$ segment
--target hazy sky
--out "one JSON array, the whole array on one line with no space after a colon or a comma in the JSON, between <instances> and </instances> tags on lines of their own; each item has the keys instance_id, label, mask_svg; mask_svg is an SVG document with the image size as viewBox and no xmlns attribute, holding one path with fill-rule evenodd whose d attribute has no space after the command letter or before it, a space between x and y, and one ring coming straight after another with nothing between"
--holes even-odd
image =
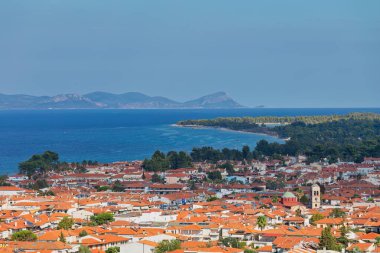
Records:
<instances>
[{"instance_id":1,"label":"hazy sky","mask_svg":"<svg viewBox=\"0 0 380 253\"><path fill-rule=\"evenodd\" d=\"M380 107L380 0L291 1L253 0L240 1L206 0L138 1L124 0L0 0L0 93L22 93L38 95L50 95L58 93L84 93L99 90L120 93L130 91L137 91L152 95L162 95L181 101L218 91L225 91L241 103L248 106L265 105L271 107Z\"/></svg>"}]
</instances>

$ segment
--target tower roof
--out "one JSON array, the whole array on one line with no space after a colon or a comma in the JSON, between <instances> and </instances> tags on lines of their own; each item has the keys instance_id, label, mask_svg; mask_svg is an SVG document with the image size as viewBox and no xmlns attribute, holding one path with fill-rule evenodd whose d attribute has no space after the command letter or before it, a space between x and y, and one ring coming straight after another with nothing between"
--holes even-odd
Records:
<instances>
[{"instance_id":1,"label":"tower roof","mask_svg":"<svg viewBox=\"0 0 380 253\"><path fill-rule=\"evenodd\" d=\"M285 192L282 196L282 198L295 198L295 195L293 193L289 192Z\"/></svg>"}]
</instances>

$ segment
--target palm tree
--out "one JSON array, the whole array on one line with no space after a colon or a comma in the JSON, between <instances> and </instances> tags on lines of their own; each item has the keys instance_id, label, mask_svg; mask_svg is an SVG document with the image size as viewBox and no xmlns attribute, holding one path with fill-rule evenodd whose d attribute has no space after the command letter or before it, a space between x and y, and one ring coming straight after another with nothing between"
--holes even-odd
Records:
<instances>
[{"instance_id":1,"label":"palm tree","mask_svg":"<svg viewBox=\"0 0 380 253\"><path fill-rule=\"evenodd\" d=\"M257 220L257 224L260 229L263 230L267 224L267 221L265 216L263 215L264 216L259 216Z\"/></svg>"}]
</instances>

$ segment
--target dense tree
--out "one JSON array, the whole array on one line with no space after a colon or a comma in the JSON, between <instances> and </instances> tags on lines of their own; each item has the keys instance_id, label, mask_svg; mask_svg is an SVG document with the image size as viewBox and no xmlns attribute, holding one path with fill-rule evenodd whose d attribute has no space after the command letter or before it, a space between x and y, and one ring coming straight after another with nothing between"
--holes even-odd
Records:
<instances>
[{"instance_id":1,"label":"dense tree","mask_svg":"<svg viewBox=\"0 0 380 253\"><path fill-rule=\"evenodd\" d=\"M152 175L151 181L154 183L165 183L165 178L164 178L159 175L155 173Z\"/></svg>"},{"instance_id":2,"label":"dense tree","mask_svg":"<svg viewBox=\"0 0 380 253\"><path fill-rule=\"evenodd\" d=\"M111 189L113 192L124 192L125 188L119 180L115 181L115 182Z\"/></svg>"},{"instance_id":3,"label":"dense tree","mask_svg":"<svg viewBox=\"0 0 380 253\"><path fill-rule=\"evenodd\" d=\"M347 227L343 224L342 225L340 228L340 234L341 234L339 238L337 240L339 243L345 247L347 247L348 246L349 240L347 237L347 233L349 232L349 228Z\"/></svg>"},{"instance_id":4,"label":"dense tree","mask_svg":"<svg viewBox=\"0 0 380 253\"><path fill-rule=\"evenodd\" d=\"M181 244L179 240L173 240L167 241L169 240L164 240L160 242L155 249L155 253L165 253L170 251L174 251L175 250L180 249Z\"/></svg>"},{"instance_id":5,"label":"dense tree","mask_svg":"<svg viewBox=\"0 0 380 253\"><path fill-rule=\"evenodd\" d=\"M250 160L252 159L252 154L250 150L249 146L245 145L244 147L243 145L242 151L242 155L243 159Z\"/></svg>"},{"instance_id":6,"label":"dense tree","mask_svg":"<svg viewBox=\"0 0 380 253\"><path fill-rule=\"evenodd\" d=\"M314 213L310 219L310 223L314 225L315 225L316 220L317 221L325 218L322 214L318 213L315 213L315 215Z\"/></svg>"},{"instance_id":7,"label":"dense tree","mask_svg":"<svg viewBox=\"0 0 380 253\"><path fill-rule=\"evenodd\" d=\"M30 184L29 187L35 190L39 190L41 189L48 188L49 186L46 180L44 179L40 179L36 180L34 184Z\"/></svg>"},{"instance_id":8,"label":"dense tree","mask_svg":"<svg viewBox=\"0 0 380 253\"><path fill-rule=\"evenodd\" d=\"M210 196L212 197L207 198L207 202L211 202L214 201L219 199L215 196Z\"/></svg>"},{"instance_id":9,"label":"dense tree","mask_svg":"<svg viewBox=\"0 0 380 253\"><path fill-rule=\"evenodd\" d=\"M278 196L273 196L271 199L273 203L277 203L279 200Z\"/></svg>"},{"instance_id":10,"label":"dense tree","mask_svg":"<svg viewBox=\"0 0 380 253\"><path fill-rule=\"evenodd\" d=\"M209 147L204 147L200 148L193 148L191 154L190 154L193 161L199 162L202 161L208 161L214 163L215 163L223 158L223 153L218 150L213 149L215 148Z\"/></svg>"},{"instance_id":11,"label":"dense tree","mask_svg":"<svg viewBox=\"0 0 380 253\"><path fill-rule=\"evenodd\" d=\"M83 237L88 235L88 234L86 230L82 230L79 234L80 237Z\"/></svg>"},{"instance_id":12,"label":"dense tree","mask_svg":"<svg viewBox=\"0 0 380 253\"><path fill-rule=\"evenodd\" d=\"M21 230L21 231L13 233L11 237L12 241L36 241L37 239L37 235L35 235L32 231L28 230Z\"/></svg>"},{"instance_id":13,"label":"dense tree","mask_svg":"<svg viewBox=\"0 0 380 253\"><path fill-rule=\"evenodd\" d=\"M71 229L74 224L74 220L71 218L67 216L63 217L61 221L58 224L58 229L62 229L67 230Z\"/></svg>"},{"instance_id":14,"label":"dense tree","mask_svg":"<svg viewBox=\"0 0 380 253\"><path fill-rule=\"evenodd\" d=\"M105 224L109 222L114 221L114 218L112 213L105 212L103 213L99 213L101 214L94 215L90 217L90 220L96 224L99 225Z\"/></svg>"},{"instance_id":15,"label":"dense tree","mask_svg":"<svg viewBox=\"0 0 380 253\"><path fill-rule=\"evenodd\" d=\"M245 248L244 253L257 253L257 251L253 249L246 249Z\"/></svg>"},{"instance_id":16,"label":"dense tree","mask_svg":"<svg viewBox=\"0 0 380 253\"><path fill-rule=\"evenodd\" d=\"M40 196L55 196L55 194L52 190L49 190L45 191L38 191Z\"/></svg>"},{"instance_id":17,"label":"dense tree","mask_svg":"<svg viewBox=\"0 0 380 253\"><path fill-rule=\"evenodd\" d=\"M186 120L177 122L177 124L182 125L194 125L229 128L227 129L243 130L250 129L258 127L264 127L268 123L289 124L293 124L297 126L305 126L308 124L315 124L326 123L344 120L380 120L380 115L376 113L350 113L345 115L331 115L299 116L286 116L282 117L274 116L246 117L220 117L215 119L195 120Z\"/></svg>"},{"instance_id":18,"label":"dense tree","mask_svg":"<svg viewBox=\"0 0 380 253\"><path fill-rule=\"evenodd\" d=\"M108 186L95 186L96 190L99 192L106 191L110 189L110 187Z\"/></svg>"},{"instance_id":19,"label":"dense tree","mask_svg":"<svg viewBox=\"0 0 380 253\"><path fill-rule=\"evenodd\" d=\"M208 178L213 181L222 180L222 176L220 171L210 171L212 172L208 172L207 175Z\"/></svg>"},{"instance_id":20,"label":"dense tree","mask_svg":"<svg viewBox=\"0 0 380 253\"><path fill-rule=\"evenodd\" d=\"M173 151L168 152L166 156L162 151L157 151L152 155L151 159L145 159L143 163L143 166L146 171L152 171L157 172L164 171L168 169L188 168L192 166L191 162L193 162L191 158L186 152L182 151L179 152Z\"/></svg>"},{"instance_id":21,"label":"dense tree","mask_svg":"<svg viewBox=\"0 0 380 253\"><path fill-rule=\"evenodd\" d=\"M0 186L11 186L11 184L7 182L6 182L8 178L8 176L6 175L1 175L0 178Z\"/></svg>"},{"instance_id":22,"label":"dense tree","mask_svg":"<svg viewBox=\"0 0 380 253\"><path fill-rule=\"evenodd\" d=\"M340 245L337 243L336 238L332 235L330 226L323 229L320 239L319 247L322 249L326 248L327 250L331 250L340 251L341 249Z\"/></svg>"},{"instance_id":23,"label":"dense tree","mask_svg":"<svg viewBox=\"0 0 380 253\"><path fill-rule=\"evenodd\" d=\"M379 236L375 238L376 242L376 245L379 246L380 244L380 236Z\"/></svg>"},{"instance_id":24,"label":"dense tree","mask_svg":"<svg viewBox=\"0 0 380 253\"><path fill-rule=\"evenodd\" d=\"M189 183L189 189L193 191L197 189L196 185L194 180L190 180Z\"/></svg>"},{"instance_id":25,"label":"dense tree","mask_svg":"<svg viewBox=\"0 0 380 253\"><path fill-rule=\"evenodd\" d=\"M254 150L251 152L248 146L244 146L242 150L225 148L220 150L208 147L193 148L190 157L185 158L186 163L208 161L206 162L215 163L221 160L243 161L252 158L263 160L266 156L277 160L283 155L296 155L303 154L307 156L309 162L321 161L322 160L331 163L337 162L339 160L361 162L364 156L369 156L380 157L380 114L352 114L344 116L315 116L295 118L305 122L295 121L294 117L279 120L289 124L272 127L260 126L253 126L245 120L238 118L194 121L194 123L207 126L210 125L226 127L231 129L258 132L264 132L269 134L273 134L281 138L289 138L286 142L282 144L276 142L270 143L266 140L262 140L258 142ZM177 159L179 155L175 152L169 152L167 157L160 151L156 151L152 158L144 161L144 168L151 171L163 171L172 167L170 164L178 164ZM270 117L264 119L274 120L276 118ZM233 127L238 122L239 127ZM168 156L173 158L169 161ZM229 170L230 175L233 170Z\"/></svg>"},{"instance_id":26,"label":"dense tree","mask_svg":"<svg viewBox=\"0 0 380 253\"><path fill-rule=\"evenodd\" d=\"M238 238L228 237L221 239L221 243L226 247L237 248L243 248L245 246L245 242L241 242Z\"/></svg>"},{"instance_id":27,"label":"dense tree","mask_svg":"<svg viewBox=\"0 0 380 253\"><path fill-rule=\"evenodd\" d=\"M242 152L233 155L232 150L223 150L219 152L210 148L200 148L194 149L191 155L194 161L209 161L213 162L221 158L232 160L245 159L249 154L256 158L263 156L289 155L306 154L309 162L318 161L324 159L329 163L333 163L339 160L360 162L366 156L380 157L380 114L368 113L355 113L346 115L311 116L291 117L273 117L221 118L206 120L191 120L178 123L183 125L190 124L218 127L223 127L235 130L241 130L275 135L281 138L290 138L284 144L274 143L270 143L264 140L257 143L256 148L251 152L247 153L248 149L244 147ZM273 123L276 122L283 124L278 126L272 127L261 126L256 123L266 121Z\"/></svg>"},{"instance_id":28,"label":"dense tree","mask_svg":"<svg viewBox=\"0 0 380 253\"><path fill-rule=\"evenodd\" d=\"M227 172L229 176L233 175L235 171L234 172L234 167L231 163L227 162L218 166L220 168L226 169L226 173Z\"/></svg>"},{"instance_id":29,"label":"dense tree","mask_svg":"<svg viewBox=\"0 0 380 253\"><path fill-rule=\"evenodd\" d=\"M66 243L66 240L64 235L62 231L61 231L60 235L59 240L60 241L64 243Z\"/></svg>"},{"instance_id":30,"label":"dense tree","mask_svg":"<svg viewBox=\"0 0 380 253\"><path fill-rule=\"evenodd\" d=\"M282 178L278 178L275 180L267 180L266 183L266 188L272 190L276 190L284 187L285 185L285 184Z\"/></svg>"},{"instance_id":31,"label":"dense tree","mask_svg":"<svg viewBox=\"0 0 380 253\"><path fill-rule=\"evenodd\" d=\"M38 154L34 155L26 161L20 163L19 166L20 173L25 174L29 176L31 176L37 172L37 171L43 173L44 173L50 170L57 168L57 167L59 163L59 157L57 153L50 151L46 151L42 154Z\"/></svg>"},{"instance_id":32,"label":"dense tree","mask_svg":"<svg viewBox=\"0 0 380 253\"><path fill-rule=\"evenodd\" d=\"M339 208L335 208L331 211L330 216L330 217L335 218L339 218L344 217L346 216L346 212L345 212Z\"/></svg>"},{"instance_id":33,"label":"dense tree","mask_svg":"<svg viewBox=\"0 0 380 253\"><path fill-rule=\"evenodd\" d=\"M169 167L169 162L166 158L166 156L164 153L157 150L152 156L151 159L145 159L143 163L143 166L145 170L150 171L164 171L168 169Z\"/></svg>"},{"instance_id":34,"label":"dense tree","mask_svg":"<svg viewBox=\"0 0 380 253\"><path fill-rule=\"evenodd\" d=\"M84 166L88 165L92 166L90 165L98 165L99 164L98 161L94 161L90 160L86 161L88 160L83 160L81 164Z\"/></svg>"},{"instance_id":35,"label":"dense tree","mask_svg":"<svg viewBox=\"0 0 380 253\"><path fill-rule=\"evenodd\" d=\"M110 247L106 249L105 253L119 253L120 251L120 247L114 246L116 247Z\"/></svg>"},{"instance_id":36,"label":"dense tree","mask_svg":"<svg viewBox=\"0 0 380 253\"><path fill-rule=\"evenodd\" d=\"M304 195L300 198L300 202L305 205L307 205L309 202L309 198L305 195Z\"/></svg>"},{"instance_id":37,"label":"dense tree","mask_svg":"<svg viewBox=\"0 0 380 253\"><path fill-rule=\"evenodd\" d=\"M80 245L78 252L79 253L91 253L91 251L88 246Z\"/></svg>"},{"instance_id":38,"label":"dense tree","mask_svg":"<svg viewBox=\"0 0 380 253\"><path fill-rule=\"evenodd\" d=\"M186 153L182 151L178 152L172 151L167 154L167 158L169 163L169 168L171 169L184 168L188 168L192 166L191 161L191 157Z\"/></svg>"}]
</instances>

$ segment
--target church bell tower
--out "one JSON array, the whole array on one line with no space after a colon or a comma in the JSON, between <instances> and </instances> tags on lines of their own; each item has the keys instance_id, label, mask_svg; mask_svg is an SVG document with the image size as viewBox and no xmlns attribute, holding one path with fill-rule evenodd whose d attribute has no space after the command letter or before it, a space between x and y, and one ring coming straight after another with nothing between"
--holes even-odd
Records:
<instances>
[{"instance_id":1,"label":"church bell tower","mask_svg":"<svg viewBox=\"0 0 380 253\"><path fill-rule=\"evenodd\" d=\"M311 198L310 200L311 208L315 209L319 209L320 207L321 198L320 193L320 186L317 184L313 184L311 187L311 195L310 193Z\"/></svg>"}]
</instances>

